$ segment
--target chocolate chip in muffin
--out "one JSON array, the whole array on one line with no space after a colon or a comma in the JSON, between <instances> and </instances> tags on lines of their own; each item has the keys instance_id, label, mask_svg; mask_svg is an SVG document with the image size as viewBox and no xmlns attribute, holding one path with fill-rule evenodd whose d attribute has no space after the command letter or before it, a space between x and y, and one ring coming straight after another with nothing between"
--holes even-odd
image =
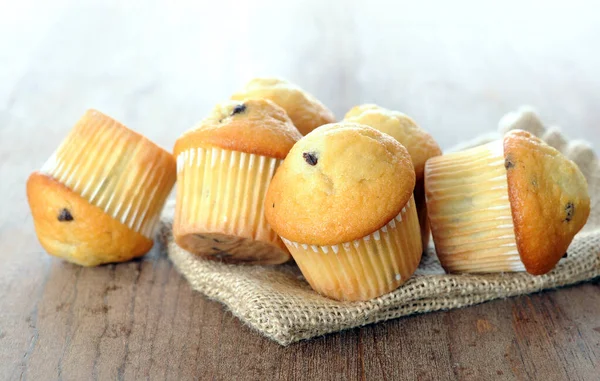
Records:
<instances>
[{"instance_id":1,"label":"chocolate chip in muffin","mask_svg":"<svg viewBox=\"0 0 600 381\"><path fill-rule=\"evenodd\" d=\"M303 152L303 157L305 160L309 165L314 166L318 163L318 159L316 155L316 153L307 152Z\"/></svg>"},{"instance_id":2,"label":"chocolate chip in muffin","mask_svg":"<svg viewBox=\"0 0 600 381\"><path fill-rule=\"evenodd\" d=\"M73 221L74 219L72 215L68 209L64 208L62 208L58 216L58 221L62 222L66 222Z\"/></svg>"},{"instance_id":3,"label":"chocolate chip in muffin","mask_svg":"<svg viewBox=\"0 0 600 381\"><path fill-rule=\"evenodd\" d=\"M565 207L566 216L564 220L564 221L569 222L572 220L575 211L575 207L573 203L572 202L568 202Z\"/></svg>"},{"instance_id":4,"label":"chocolate chip in muffin","mask_svg":"<svg viewBox=\"0 0 600 381\"><path fill-rule=\"evenodd\" d=\"M561 257L563 258L567 258L568 256L568 252L565 252L563 256Z\"/></svg>"},{"instance_id":5,"label":"chocolate chip in muffin","mask_svg":"<svg viewBox=\"0 0 600 381\"><path fill-rule=\"evenodd\" d=\"M231 116L245 112L246 109L246 105L244 104L238 104L240 105L236 105L233 109Z\"/></svg>"},{"instance_id":6,"label":"chocolate chip in muffin","mask_svg":"<svg viewBox=\"0 0 600 381\"><path fill-rule=\"evenodd\" d=\"M508 170L514 167L516 165L513 162L511 157L509 156L508 155L505 159L505 168Z\"/></svg>"}]
</instances>

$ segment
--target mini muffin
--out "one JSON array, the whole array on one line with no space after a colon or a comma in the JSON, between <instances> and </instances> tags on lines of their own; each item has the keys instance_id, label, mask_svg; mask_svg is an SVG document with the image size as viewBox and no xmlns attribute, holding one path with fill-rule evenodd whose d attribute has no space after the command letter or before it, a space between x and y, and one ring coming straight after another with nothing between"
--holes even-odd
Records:
<instances>
[{"instance_id":1,"label":"mini muffin","mask_svg":"<svg viewBox=\"0 0 600 381\"><path fill-rule=\"evenodd\" d=\"M421 229L422 246L424 250L428 247L430 234L429 222L427 216L423 178L425 163L429 158L441 155L442 151L431 135L417 125L415 121L403 113L386 109L373 104L366 104L353 107L345 116L344 121L365 124L391 136L400 142L409 152L415 169L416 181L414 196Z\"/></svg>"},{"instance_id":2,"label":"mini muffin","mask_svg":"<svg viewBox=\"0 0 600 381\"><path fill-rule=\"evenodd\" d=\"M265 200L265 211L267 219L273 228L282 238L311 287L321 294L334 299L353 301L370 299L392 291L406 281L416 271L422 252L419 224L412 192L415 184L414 170L408 151L393 138L365 125L351 123L327 124L318 128L296 143L272 180Z\"/></svg>"},{"instance_id":3,"label":"mini muffin","mask_svg":"<svg viewBox=\"0 0 600 381\"><path fill-rule=\"evenodd\" d=\"M283 109L270 101L262 99L231 101L216 106L212 113L195 128L189 131L177 140L174 151L177 159L177 196L173 230L176 243L181 247L191 252L208 258L230 263L263 264L280 264L290 259L289 253L277 235L268 225L264 217L264 196L275 171L294 144L301 136Z\"/></svg>"},{"instance_id":4,"label":"mini muffin","mask_svg":"<svg viewBox=\"0 0 600 381\"><path fill-rule=\"evenodd\" d=\"M88 110L41 169L30 176L27 183L27 193L37 235L44 249L50 254L80 265L87 266L126 261L144 254L150 250L153 244L152 237L159 215L176 179L176 164L173 156L144 137L132 131L117 121L95 110Z\"/></svg>"},{"instance_id":5,"label":"mini muffin","mask_svg":"<svg viewBox=\"0 0 600 381\"><path fill-rule=\"evenodd\" d=\"M447 272L469 272L473 273L523 271L536 275L544 274L550 271L565 253L575 234L584 226L590 211L590 201L586 181L578 167L559 152L531 134L521 130L513 130L505 135L503 139L471 149L430 159L425 166L425 186L430 221L436 250L441 263Z\"/></svg>"},{"instance_id":6,"label":"mini muffin","mask_svg":"<svg viewBox=\"0 0 600 381\"><path fill-rule=\"evenodd\" d=\"M249 98L264 98L272 101L284 109L296 127L304 136L317 127L325 124L334 122L335 118L333 114L329 109L313 96L295 85L285 80L274 78L254 78L243 89L235 93L231 98L234 100L243 100Z\"/></svg>"}]
</instances>

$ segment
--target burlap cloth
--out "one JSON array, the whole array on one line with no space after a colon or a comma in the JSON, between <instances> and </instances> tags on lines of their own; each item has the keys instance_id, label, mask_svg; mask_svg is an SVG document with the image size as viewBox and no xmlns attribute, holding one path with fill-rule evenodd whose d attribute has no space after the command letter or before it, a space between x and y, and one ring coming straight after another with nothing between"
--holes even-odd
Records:
<instances>
[{"instance_id":1,"label":"burlap cloth","mask_svg":"<svg viewBox=\"0 0 600 381\"><path fill-rule=\"evenodd\" d=\"M526 273L512 273L477 275L447 275L439 264L433 246L429 247L415 275L394 292L366 302L340 302L328 299L313 292L294 264L275 266L237 266L204 260L181 249L173 243L171 234L172 204L166 208L159 235L177 269L184 275L194 289L223 304L236 316L255 330L283 345L333 332L412 314L459 308L495 299L531 293L590 280L600 275L600 167L593 151L585 142L568 142L557 128L545 128L535 113L530 108L522 108L517 112L508 114L500 121L499 132L467 142L456 149L474 146L499 137L502 132L516 128L530 131L564 153L578 164L588 181L592 204L591 214L586 226L575 238L568 251L568 257L562 260L551 273L541 276L533 276Z\"/></svg>"}]
</instances>

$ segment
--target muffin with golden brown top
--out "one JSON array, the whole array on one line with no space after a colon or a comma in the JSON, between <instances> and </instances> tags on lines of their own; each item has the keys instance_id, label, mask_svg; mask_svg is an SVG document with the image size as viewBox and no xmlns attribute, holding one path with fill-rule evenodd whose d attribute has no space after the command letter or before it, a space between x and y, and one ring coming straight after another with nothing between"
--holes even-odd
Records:
<instances>
[{"instance_id":1,"label":"muffin with golden brown top","mask_svg":"<svg viewBox=\"0 0 600 381\"><path fill-rule=\"evenodd\" d=\"M425 199L423 178L425 163L429 158L441 155L442 151L431 135L417 125L413 119L400 112L389 110L374 104L365 104L353 107L345 116L344 120L349 122L365 124L389 135L395 138L408 150L415 169L416 183L414 194L421 229L422 245L425 250L429 243L430 232Z\"/></svg>"},{"instance_id":2,"label":"muffin with golden brown top","mask_svg":"<svg viewBox=\"0 0 600 381\"><path fill-rule=\"evenodd\" d=\"M339 300L366 300L390 292L406 281L418 266L422 251L418 219L412 194L415 182L414 168L407 150L393 138L367 126L351 123L340 123L319 127L295 144L271 182L265 201L265 212L267 220L284 241L309 284L322 295Z\"/></svg>"},{"instance_id":3,"label":"muffin with golden brown top","mask_svg":"<svg viewBox=\"0 0 600 381\"><path fill-rule=\"evenodd\" d=\"M177 161L177 196L173 230L176 243L184 249L210 259L231 263L260 264L280 264L290 259L289 253L277 235L269 226L264 217L264 197L273 174L294 144L301 136L283 109L271 101L263 99L252 99L243 101L229 101L219 105L195 128L187 132L177 140L174 151Z\"/></svg>"},{"instance_id":4,"label":"muffin with golden brown top","mask_svg":"<svg viewBox=\"0 0 600 381\"><path fill-rule=\"evenodd\" d=\"M425 175L425 186L429 213L436 250L443 267L450 272L485 272L526 271L537 276L549 272L566 252L575 234L584 226L590 211L590 201L586 181L578 167L559 152L531 134L521 130L513 130L505 135L503 139L475 148L430 159L426 164Z\"/></svg>"},{"instance_id":5,"label":"muffin with golden brown top","mask_svg":"<svg viewBox=\"0 0 600 381\"><path fill-rule=\"evenodd\" d=\"M173 156L144 137L132 131L117 121L95 110L89 110L78 122L67 137L41 169L30 176L27 183L27 193L38 238L46 251L50 254L84 266L126 261L144 254L152 247L153 233L164 203L174 185L176 174L176 165Z\"/></svg>"},{"instance_id":6,"label":"muffin with golden brown top","mask_svg":"<svg viewBox=\"0 0 600 381\"><path fill-rule=\"evenodd\" d=\"M237 100L243 100L249 98L262 98L270 100L274 102L284 109L296 127L304 136L317 127L325 124L334 122L335 118L333 114L329 109L313 96L294 84L282 79L276 78L256 78L248 82L243 89L233 94L232 99Z\"/></svg>"}]
</instances>

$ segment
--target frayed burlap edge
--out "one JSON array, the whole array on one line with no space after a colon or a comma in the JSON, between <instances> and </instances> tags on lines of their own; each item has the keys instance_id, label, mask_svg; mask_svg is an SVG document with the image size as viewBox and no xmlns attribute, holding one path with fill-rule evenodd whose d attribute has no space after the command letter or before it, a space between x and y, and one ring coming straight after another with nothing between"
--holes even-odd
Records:
<instances>
[{"instance_id":1,"label":"frayed burlap edge","mask_svg":"<svg viewBox=\"0 0 600 381\"><path fill-rule=\"evenodd\" d=\"M192 288L225 305L236 316L253 329L283 345L333 332L408 315L463 307L491 300L536 292L543 290L570 285L600 276L600 238L598 198L600 191L600 171L593 150L584 142L568 142L557 128L545 128L531 108L523 108L514 113L507 114L500 122L500 133L516 128L528 130L545 140L577 163L588 180L590 193L592 197L592 212L585 228L575 239L569 249L569 256L561 261L554 270L544 276L533 276L526 273L515 273L472 275L444 275L431 246L417 273L404 285L393 292L370 301L350 303L333 301L314 293L303 279L295 264L277 266L235 266L204 260L185 251L173 243L171 231L172 205L166 209L160 231L160 240L167 245L169 255L175 266L191 284ZM459 149L480 144L500 136L494 134L463 144Z\"/></svg>"}]
</instances>

